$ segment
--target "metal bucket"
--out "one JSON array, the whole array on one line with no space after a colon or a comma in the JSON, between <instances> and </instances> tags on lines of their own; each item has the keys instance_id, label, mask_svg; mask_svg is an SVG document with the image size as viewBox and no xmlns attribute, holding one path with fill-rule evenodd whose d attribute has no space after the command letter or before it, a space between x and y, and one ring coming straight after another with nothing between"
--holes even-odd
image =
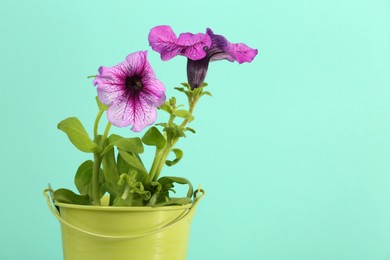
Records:
<instances>
[{"instance_id":1,"label":"metal bucket","mask_svg":"<svg viewBox=\"0 0 390 260\"><path fill-rule=\"evenodd\" d=\"M44 194L50 209L54 215L61 223L64 260L155 260L186 260L190 229L190 225L198 203L205 193L200 189L201 195L196 197L192 204L181 206L151 207L119 207L78 205L54 202L53 204L48 194L48 190L44 190Z\"/></svg>"}]
</instances>

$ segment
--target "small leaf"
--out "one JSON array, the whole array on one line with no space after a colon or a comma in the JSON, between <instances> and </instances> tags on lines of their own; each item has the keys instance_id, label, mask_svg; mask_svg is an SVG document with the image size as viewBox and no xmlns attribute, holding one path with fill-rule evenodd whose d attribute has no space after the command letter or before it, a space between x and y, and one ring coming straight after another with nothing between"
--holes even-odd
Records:
<instances>
[{"instance_id":1,"label":"small leaf","mask_svg":"<svg viewBox=\"0 0 390 260\"><path fill-rule=\"evenodd\" d=\"M166 139L164 137L156 127L151 127L145 134L142 138L142 142L147 145L154 146L158 147L157 148L157 149L161 149L165 147L166 143Z\"/></svg>"},{"instance_id":2,"label":"small leaf","mask_svg":"<svg viewBox=\"0 0 390 260\"><path fill-rule=\"evenodd\" d=\"M205 91L202 93L202 97L204 95L212 96L211 92L207 91Z\"/></svg>"},{"instance_id":3,"label":"small leaf","mask_svg":"<svg viewBox=\"0 0 390 260\"><path fill-rule=\"evenodd\" d=\"M117 157L117 164L118 174L125 173L127 173L128 172L130 167L128 163L124 160L120 154L118 154Z\"/></svg>"},{"instance_id":4,"label":"small leaf","mask_svg":"<svg viewBox=\"0 0 390 260\"><path fill-rule=\"evenodd\" d=\"M119 177L118 168L115 160L115 156L114 149L112 149L106 153L102 159L103 173L104 178L105 186L108 192L114 197L116 196L116 195L120 190L117 185L117 184Z\"/></svg>"},{"instance_id":5,"label":"small leaf","mask_svg":"<svg viewBox=\"0 0 390 260\"><path fill-rule=\"evenodd\" d=\"M181 85L185 87L189 90L191 90L191 88L189 84L187 83L181 83Z\"/></svg>"},{"instance_id":6,"label":"small leaf","mask_svg":"<svg viewBox=\"0 0 390 260\"><path fill-rule=\"evenodd\" d=\"M152 183L151 181L151 186L155 187L156 192L159 193L161 191L162 187L162 186L159 182L155 181L153 181Z\"/></svg>"},{"instance_id":7,"label":"small leaf","mask_svg":"<svg viewBox=\"0 0 390 260\"><path fill-rule=\"evenodd\" d=\"M111 150L114 146L117 146L118 148L128 152L141 153L145 152L144 151L143 145L140 138L137 137L133 138L125 138L118 135L112 134L109 138L109 143L105 149L104 150L102 154L104 154Z\"/></svg>"},{"instance_id":8,"label":"small leaf","mask_svg":"<svg viewBox=\"0 0 390 260\"><path fill-rule=\"evenodd\" d=\"M189 131L195 134L197 132L193 129L194 128L186 127L186 129L184 130Z\"/></svg>"},{"instance_id":9,"label":"small leaf","mask_svg":"<svg viewBox=\"0 0 390 260\"><path fill-rule=\"evenodd\" d=\"M79 166L75 176L75 184L80 194L92 196L92 192L91 194L92 188L92 175L93 161L89 160L87 160Z\"/></svg>"},{"instance_id":10,"label":"small leaf","mask_svg":"<svg viewBox=\"0 0 390 260\"><path fill-rule=\"evenodd\" d=\"M184 88L180 87L175 87L174 89L178 90L179 92L183 92L184 93L185 92Z\"/></svg>"},{"instance_id":11,"label":"small leaf","mask_svg":"<svg viewBox=\"0 0 390 260\"><path fill-rule=\"evenodd\" d=\"M189 119L187 120L191 121L195 118L194 117L189 111L185 110L175 110L173 113L173 115L186 119Z\"/></svg>"},{"instance_id":12,"label":"small leaf","mask_svg":"<svg viewBox=\"0 0 390 260\"><path fill-rule=\"evenodd\" d=\"M176 105L176 98L175 97L171 97L169 100L169 102L170 106L175 107Z\"/></svg>"},{"instance_id":13,"label":"small leaf","mask_svg":"<svg viewBox=\"0 0 390 260\"><path fill-rule=\"evenodd\" d=\"M139 155L135 153L131 153L131 157L136 157L129 160L137 160L138 162L137 161L138 168L128 163L128 162L124 160L122 156L127 156L122 151L122 155L118 153L117 159L117 163L116 163L118 171L118 177L120 173L121 174L126 173L131 173L132 171L136 171L140 173L141 174L140 181L147 185L150 185L150 179L148 174L145 170L139 169L140 168L146 169L145 168Z\"/></svg>"},{"instance_id":14,"label":"small leaf","mask_svg":"<svg viewBox=\"0 0 390 260\"><path fill-rule=\"evenodd\" d=\"M120 149L128 152L132 152L137 153L139 154L144 152L144 148L141 139L137 137L133 138L126 138L119 140L113 144L115 145Z\"/></svg>"},{"instance_id":15,"label":"small leaf","mask_svg":"<svg viewBox=\"0 0 390 260\"><path fill-rule=\"evenodd\" d=\"M119 149L119 154L126 163L140 171L147 173L147 171L144 166L140 159L136 154L127 152Z\"/></svg>"},{"instance_id":16,"label":"small leaf","mask_svg":"<svg viewBox=\"0 0 390 260\"><path fill-rule=\"evenodd\" d=\"M143 178L137 171L130 171L129 174L123 173L120 177L118 184L123 190L116 197L114 201L114 205L116 206L120 205L125 206L142 206L151 198L151 194L149 190L145 190L143 183L138 180Z\"/></svg>"},{"instance_id":17,"label":"small leaf","mask_svg":"<svg viewBox=\"0 0 390 260\"><path fill-rule=\"evenodd\" d=\"M174 123L169 123L168 125L164 126L164 131L168 134L166 135L172 138L180 137L184 137L186 136L184 132L185 130L185 128L181 126Z\"/></svg>"},{"instance_id":18,"label":"small leaf","mask_svg":"<svg viewBox=\"0 0 390 260\"><path fill-rule=\"evenodd\" d=\"M189 187L189 189L187 193L187 197L190 198L192 197L193 191L193 187L190 181L187 179L180 177L164 176L166 177L161 177L158 181L163 187L167 184L171 184L172 186L172 183L187 184Z\"/></svg>"},{"instance_id":19,"label":"small leaf","mask_svg":"<svg viewBox=\"0 0 390 260\"><path fill-rule=\"evenodd\" d=\"M55 201L65 203L83 205L90 205L90 199L88 195L79 195L74 193L74 192L67 189L58 189L53 192L53 197Z\"/></svg>"},{"instance_id":20,"label":"small leaf","mask_svg":"<svg viewBox=\"0 0 390 260\"><path fill-rule=\"evenodd\" d=\"M60 122L57 126L58 129L61 130L66 133L69 139L75 147L81 151L91 153L96 153L101 151L101 147L95 143L89 138L88 134L79 119L75 117L70 117Z\"/></svg>"},{"instance_id":21,"label":"small leaf","mask_svg":"<svg viewBox=\"0 0 390 260\"><path fill-rule=\"evenodd\" d=\"M172 166L178 163L182 158L184 153L183 152L183 151L177 148L173 149L170 151L174 152L174 153L176 157L173 161L167 160L165 161L167 162L165 162L167 166Z\"/></svg>"},{"instance_id":22,"label":"small leaf","mask_svg":"<svg viewBox=\"0 0 390 260\"><path fill-rule=\"evenodd\" d=\"M170 115L173 109L169 103L169 101L166 101L164 104L159 107L159 109L160 109L169 113Z\"/></svg>"},{"instance_id":23,"label":"small leaf","mask_svg":"<svg viewBox=\"0 0 390 260\"><path fill-rule=\"evenodd\" d=\"M163 128L168 127L168 123L157 123L154 125L165 127Z\"/></svg>"}]
</instances>

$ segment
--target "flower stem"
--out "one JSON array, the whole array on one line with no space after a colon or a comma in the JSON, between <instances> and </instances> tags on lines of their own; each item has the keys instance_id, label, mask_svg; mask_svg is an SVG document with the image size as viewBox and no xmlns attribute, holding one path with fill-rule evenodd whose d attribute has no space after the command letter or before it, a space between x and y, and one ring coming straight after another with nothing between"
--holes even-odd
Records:
<instances>
[{"instance_id":1,"label":"flower stem","mask_svg":"<svg viewBox=\"0 0 390 260\"><path fill-rule=\"evenodd\" d=\"M122 195L122 199L125 200L126 200L129 194L130 188L130 186L126 185L126 187Z\"/></svg>"},{"instance_id":2,"label":"flower stem","mask_svg":"<svg viewBox=\"0 0 390 260\"><path fill-rule=\"evenodd\" d=\"M156 181L158 178L168 156L174 144L167 144L167 146L156 155L156 161L155 159L156 163L157 161L156 166L153 162L154 171L152 175L151 174L151 179L152 181Z\"/></svg>"},{"instance_id":3,"label":"flower stem","mask_svg":"<svg viewBox=\"0 0 390 260\"><path fill-rule=\"evenodd\" d=\"M94 124L94 137L96 141L98 134L98 126L101 118L104 112L104 110L99 110L99 111L96 117Z\"/></svg>"},{"instance_id":4,"label":"flower stem","mask_svg":"<svg viewBox=\"0 0 390 260\"><path fill-rule=\"evenodd\" d=\"M94 153L94 159L92 173L92 204L96 206L102 205L100 203L100 189L101 191L100 182L100 170L103 157L101 153L102 152L99 153ZM98 128L100 120L104 112L104 110L99 110L98 114L95 120L94 127L94 138L95 142L99 142L98 137L99 137L98 132ZM106 142L109 131L112 125L109 121L106 127L102 137L100 141L100 146L102 147L102 151L103 151L106 145Z\"/></svg>"},{"instance_id":5,"label":"flower stem","mask_svg":"<svg viewBox=\"0 0 390 260\"><path fill-rule=\"evenodd\" d=\"M166 140L167 138L167 143L165 147L161 149L157 149L153 163L149 174L151 181L157 181L157 180L164 165L169 154L172 150L177 142L181 136L171 136L167 133ZM188 95L188 100L189 108L188 112L192 115L196 105L202 95L202 90L191 90L190 95ZM190 121L189 119L184 119L180 126L183 130ZM174 123L173 122L176 117L171 113L168 124Z\"/></svg>"},{"instance_id":6,"label":"flower stem","mask_svg":"<svg viewBox=\"0 0 390 260\"><path fill-rule=\"evenodd\" d=\"M105 143L107 139L108 134L112 125L109 121L107 124L101 140L100 145L103 147L105 147Z\"/></svg>"},{"instance_id":7,"label":"flower stem","mask_svg":"<svg viewBox=\"0 0 390 260\"><path fill-rule=\"evenodd\" d=\"M168 136L167 140L167 144L164 149L161 150L156 152L155 160L153 163L151 171L151 180L155 182L158 178L169 154L172 150L175 144L176 144L180 137L169 138ZM194 99L189 104L189 113L192 115L193 112L198 99ZM185 119L180 126L184 128L190 120L186 119ZM173 120L171 116L172 122Z\"/></svg>"},{"instance_id":8,"label":"flower stem","mask_svg":"<svg viewBox=\"0 0 390 260\"><path fill-rule=\"evenodd\" d=\"M150 180L153 181L157 179L157 178L155 179L156 172L159 164L160 164L161 157L163 153L164 149L156 149L156 152L152 166L150 170L149 177L150 175Z\"/></svg>"},{"instance_id":9,"label":"flower stem","mask_svg":"<svg viewBox=\"0 0 390 260\"><path fill-rule=\"evenodd\" d=\"M189 113L192 115L193 115L193 111L197 101L193 103L190 103ZM181 127L187 126L186 125L189 121L189 119L186 119L182 122Z\"/></svg>"},{"instance_id":10,"label":"flower stem","mask_svg":"<svg viewBox=\"0 0 390 260\"><path fill-rule=\"evenodd\" d=\"M100 186L99 177L100 167L102 159L99 153L94 153L94 159L92 177L92 202L94 206L99 206L100 204Z\"/></svg>"}]
</instances>

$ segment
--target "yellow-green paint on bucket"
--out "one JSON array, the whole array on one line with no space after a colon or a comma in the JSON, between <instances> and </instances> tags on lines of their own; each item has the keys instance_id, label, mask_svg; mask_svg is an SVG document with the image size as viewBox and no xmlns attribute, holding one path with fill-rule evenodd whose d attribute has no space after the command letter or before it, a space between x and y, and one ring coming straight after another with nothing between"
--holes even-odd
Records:
<instances>
[{"instance_id":1,"label":"yellow-green paint on bucket","mask_svg":"<svg viewBox=\"0 0 390 260\"><path fill-rule=\"evenodd\" d=\"M58 210L55 209L45 189L46 199L51 210L61 223L62 237L64 260L154 260L186 260L190 230L190 225L198 203L205 193L201 190L201 195L195 199L194 203L182 206L148 207L125 207L91 206L78 205L54 202Z\"/></svg>"}]
</instances>

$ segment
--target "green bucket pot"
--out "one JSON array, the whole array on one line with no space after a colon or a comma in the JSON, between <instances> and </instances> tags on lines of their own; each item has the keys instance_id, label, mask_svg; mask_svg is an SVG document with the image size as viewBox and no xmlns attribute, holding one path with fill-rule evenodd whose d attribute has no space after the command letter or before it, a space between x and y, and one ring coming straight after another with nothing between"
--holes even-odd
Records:
<instances>
[{"instance_id":1,"label":"green bucket pot","mask_svg":"<svg viewBox=\"0 0 390 260\"><path fill-rule=\"evenodd\" d=\"M200 189L201 195L196 197L192 204L181 206L151 207L125 207L91 206L78 205L54 202L54 206L48 193L49 189L44 191L49 208L61 224L64 260L143 260L186 260L191 222L198 203L206 193Z\"/></svg>"}]
</instances>

